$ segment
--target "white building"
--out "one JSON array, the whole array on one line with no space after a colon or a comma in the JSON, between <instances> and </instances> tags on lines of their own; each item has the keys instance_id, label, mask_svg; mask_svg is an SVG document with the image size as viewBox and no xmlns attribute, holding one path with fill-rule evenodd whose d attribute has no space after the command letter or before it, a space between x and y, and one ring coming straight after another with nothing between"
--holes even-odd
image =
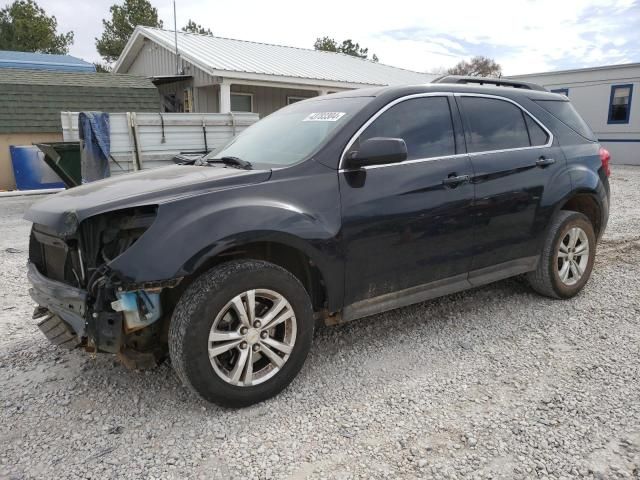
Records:
<instances>
[{"instance_id":1,"label":"white building","mask_svg":"<svg viewBox=\"0 0 640 480\"><path fill-rule=\"evenodd\" d=\"M114 67L115 73L127 73L151 77L161 93L164 111L209 112L255 112L262 117L286 105L305 98L343 90L374 86L427 83L436 76L385 65L343 54L245 41L181 32L177 33L178 56L176 60L175 31L137 26Z\"/></svg>"},{"instance_id":2,"label":"white building","mask_svg":"<svg viewBox=\"0 0 640 480\"><path fill-rule=\"evenodd\" d=\"M514 76L509 78L540 84L551 91L567 95L576 109L590 126L603 145L612 153L612 163L640 165L640 97L634 100L634 92L640 95L640 63L627 64Z\"/></svg>"}]
</instances>

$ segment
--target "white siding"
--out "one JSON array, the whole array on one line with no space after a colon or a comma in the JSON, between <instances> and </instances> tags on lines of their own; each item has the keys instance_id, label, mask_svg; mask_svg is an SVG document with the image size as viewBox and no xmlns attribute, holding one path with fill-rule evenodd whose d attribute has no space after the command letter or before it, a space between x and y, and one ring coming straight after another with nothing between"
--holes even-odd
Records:
<instances>
[{"instance_id":1,"label":"white siding","mask_svg":"<svg viewBox=\"0 0 640 480\"><path fill-rule=\"evenodd\" d=\"M161 95L175 94L181 103L183 102L183 94L185 89L192 88L195 113L214 113L219 111L219 90L217 84L221 78L213 77L182 58L181 65L184 75L190 75L194 78L188 80L163 84L158 86ZM173 53L145 38L144 44L128 69L128 73L151 77L176 75L175 57ZM307 98L318 95L316 91L248 85L232 84L231 90L235 92L254 93L254 113L258 113L261 118L287 105L287 96L293 96Z\"/></svg>"},{"instance_id":2,"label":"white siding","mask_svg":"<svg viewBox=\"0 0 640 480\"><path fill-rule=\"evenodd\" d=\"M287 105L287 97L290 96L309 98L313 97L317 95L315 91L276 88L256 86L231 84L231 92L246 93L250 93L254 94L253 101L253 111L258 114L262 118Z\"/></svg>"},{"instance_id":3,"label":"white siding","mask_svg":"<svg viewBox=\"0 0 640 480\"><path fill-rule=\"evenodd\" d=\"M142 47L138 54L133 61L127 71L131 74L151 77L158 76L176 75L176 62L174 53L154 43L146 38ZM183 59L182 58L180 63L183 74L193 76L193 86L198 87L217 83L215 78Z\"/></svg>"},{"instance_id":4,"label":"white siding","mask_svg":"<svg viewBox=\"0 0 640 480\"><path fill-rule=\"evenodd\" d=\"M195 111L204 113L219 112L218 88L216 84L212 86L208 86L196 88L195 97L196 97L195 101L197 110Z\"/></svg>"},{"instance_id":5,"label":"white siding","mask_svg":"<svg viewBox=\"0 0 640 480\"><path fill-rule=\"evenodd\" d=\"M549 90L568 89L568 96L575 108L589 125L605 147L612 153L612 163L640 165L640 64L625 66L614 66L601 68L537 74L517 76L512 78L540 84ZM633 84L630 118L628 124L608 124L609 105L612 85Z\"/></svg>"}]
</instances>

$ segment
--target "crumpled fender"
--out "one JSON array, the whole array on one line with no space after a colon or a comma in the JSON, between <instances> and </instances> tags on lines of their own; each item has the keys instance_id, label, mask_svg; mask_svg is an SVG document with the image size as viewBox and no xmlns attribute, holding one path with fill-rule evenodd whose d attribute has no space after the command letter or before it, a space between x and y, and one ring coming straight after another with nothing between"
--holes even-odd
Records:
<instances>
[{"instance_id":1,"label":"crumpled fender","mask_svg":"<svg viewBox=\"0 0 640 480\"><path fill-rule=\"evenodd\" d=\"M302 201L307 205L292 205L286 191L287 185L275 185L270 182L244 189L190 197L159 205L156 221L133 245L110 263L109 267L127 281L136 283L162 281L184 276L194 272L207 260L230 248L262 241L276 242L295 248L308 256L316 264L326 281L329 295L333 300L341 299L344 281L342 256L339 251L340 209L339 195L334 171L329 183L312 176L307 179L297 179L295 188L304 188L308 193Z\"/></svg>"}]
</instances>

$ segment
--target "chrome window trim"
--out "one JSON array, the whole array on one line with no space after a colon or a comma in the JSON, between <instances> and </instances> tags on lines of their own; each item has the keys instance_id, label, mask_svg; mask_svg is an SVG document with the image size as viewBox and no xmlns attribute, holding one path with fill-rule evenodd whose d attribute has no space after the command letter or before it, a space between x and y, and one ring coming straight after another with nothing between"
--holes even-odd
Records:
<instances>
[{"instance_id":1,"label":"chrome window trim","mask_svg":"<svg viewBox=\"0 0 640 480\"><path fill-rule=\"evenodd\" d=\"M404 101L417 98L430 97L451 97L454 95L450 92L427 92L423 93L413 94L398 98L388 103L371 116L356 132L351 138L343 150L341 155L338 169L341 171L348 171L353 169L343 169L342 167L346 153L351 147L362 133L382 114L392 107ZM411 162L415 163L419 161L424 161L428 159L413 159L397 163L361 167L364 169L386 167L385 166L406 164ZM445 157L434 157L429 159L442 158L447 158Z\"/></svg>"},{"instance_id":2,"label":"chrome window trim","mask_svg":"<svg viewBox=\"0 0 640 480\"><path fill-rule=\"evenodd\" d=\"M508 98L496 95L476 93L454 93L454 97L474 97L489 98L508 102L514 105L534 120L548 135L548 140L546 144L533 146L512 148L506 149L490 150L478 152L469 152L468 156L474 156L514 151L518 151L534 149L547 148L551 147L554 141L554 137L551 131L535 116L519 103Z\"/></svg>"},{"instance_id":3,"label":"chrome window trim","mask_svg":"<svg viewBox=\"0 0 640 480\"><path fill-rule=\"evenodd\" d=\"M533 146L483 151L481 152L463 153L445 156L430 157L408 160L402 162L367 166L360 168L365 170L369 169L380 168L432 161L469 156L469 157L489 154L545 148L552 146L554 139L553 133L535 116L517 102L505 97L496 95L477 93L430 92L425 93L413 94L398 98L384 106L371 116L356 132L351 138L343 150L340 159L338 170L340 172L352 171L355 169L343 168L342 166L347 152L366 128L388 109L404 101L417 98L430 97L465 97L463 96L490 98L505 101L511 103L533 119L548 135L548 140L546 144Z\"/></svg>"}]
</instances>

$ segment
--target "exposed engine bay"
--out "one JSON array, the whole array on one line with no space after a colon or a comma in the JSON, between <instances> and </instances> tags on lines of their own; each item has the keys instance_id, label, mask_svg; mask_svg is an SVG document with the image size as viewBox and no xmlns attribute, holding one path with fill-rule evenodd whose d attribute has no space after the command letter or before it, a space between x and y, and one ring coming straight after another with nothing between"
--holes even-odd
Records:
<instances>
[{"instance_id":1,"label":"exposed engine bay","mask_svg":"<svg viewBox=\"0 0 640 480\"><path fill-rule=\"evenodd\" d=\"M71 235L62 238L46 227L34 223L30 239L30 264L29 276L33 286L30 293L39 305L34 313L41 329L52 342L68 348L83 346L87 351L117 353L128 367L141 368L152 366L165 355L166 336L170 311L165 312L161 295L163 289L177 286L181 279L162 282L134 283L110 267L112 261L131 247L154 222L157 211L155 205L125 209L94 216L83 221Z\"/></svg>"}]
</instances>

